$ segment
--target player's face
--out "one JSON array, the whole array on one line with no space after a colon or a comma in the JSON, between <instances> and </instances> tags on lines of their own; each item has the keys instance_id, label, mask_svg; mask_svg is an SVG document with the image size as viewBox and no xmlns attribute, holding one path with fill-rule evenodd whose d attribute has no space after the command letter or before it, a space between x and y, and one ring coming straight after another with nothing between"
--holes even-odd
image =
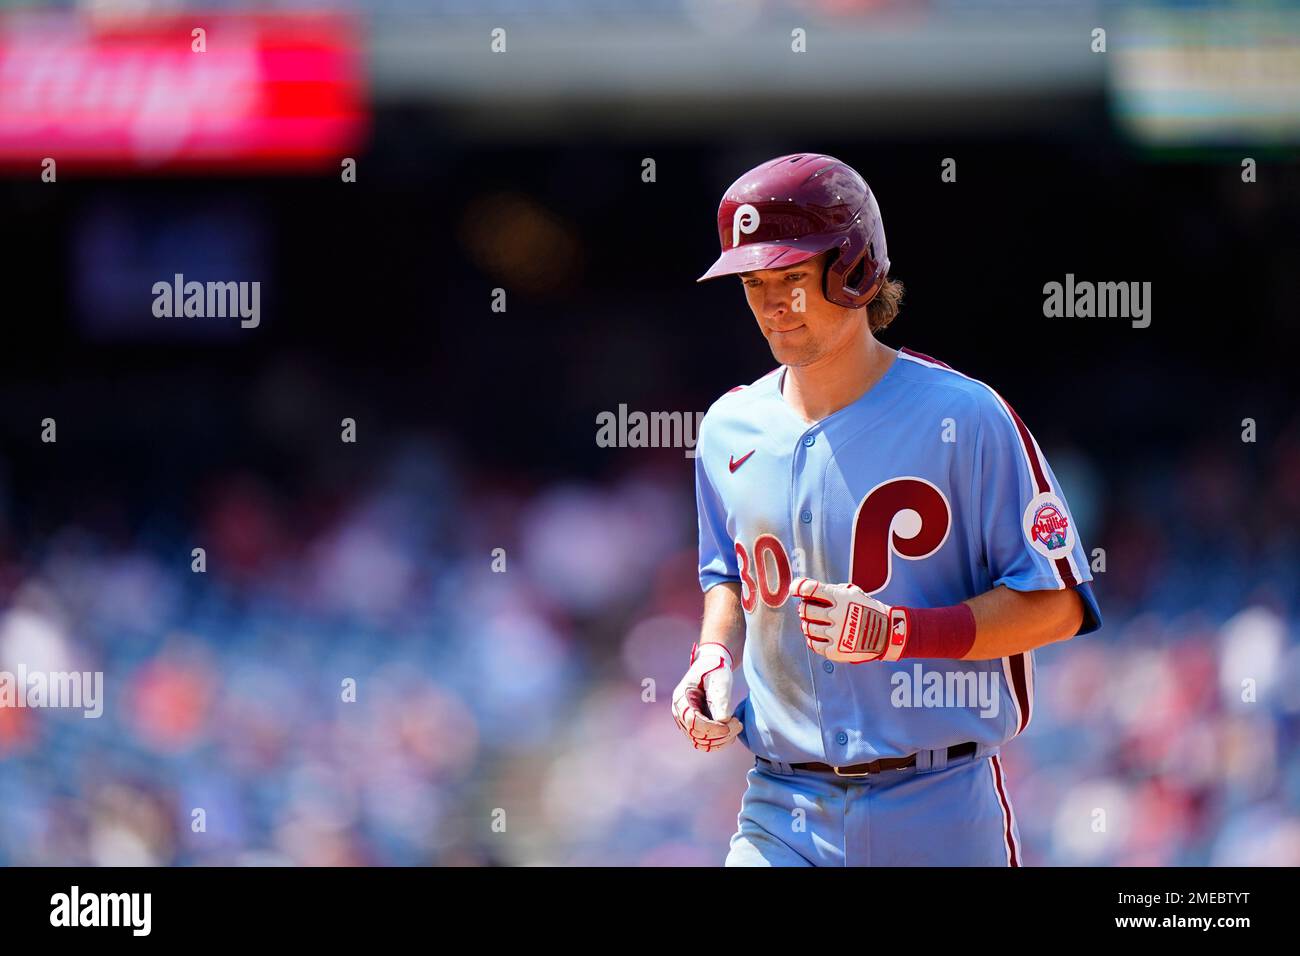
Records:
<instances>
[{"instance_id":1,"label":"player's face","mask_svg":"<svg viewBox=\"0 0 1300 956\"><path fill-rule=\"evenodd\" d=\"M826 300L822 293L822 279L825 263L824 255L792 267L745 273L740 275L749 305L777 361L788 366L810 365L843 348L850 339L861 333L863 311L841 307Z\"/></svg>"}]
</instances>

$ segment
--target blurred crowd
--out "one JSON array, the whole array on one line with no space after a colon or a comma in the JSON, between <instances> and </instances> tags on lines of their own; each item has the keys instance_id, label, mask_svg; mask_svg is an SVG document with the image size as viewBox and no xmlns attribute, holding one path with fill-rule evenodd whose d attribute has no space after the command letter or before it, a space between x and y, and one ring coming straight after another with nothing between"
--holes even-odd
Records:
<instances>
[{"instance_id":1,"label":"blurred crowd","mask_svg":"<svg viewBox=\"0 0 1300 956\"><path fill-rule=\"evenodd\" d=\"M291 491L244 471L218 477L188 521L165 506L117 534L73 520L38 541L0 534L0 669L103 671L106 701L99 720L71 710L0 708L0 864L466 864L712 865L723 859L751 758L739 745L711 755L692 751L672 722L668 704L695 635L699 612L691 470L678 451L613 451L607 480L531 485L473 469L454 448L425 435L396 445L367 479L345 493L314 491L310 473ZM1300 428L1262 452L1225 443L1186 448L1181 458L1110 472L1067 448L1046 450L1075 506L1088 548L1100 548L1096 588L1106 619L1102 632L1039 651L1033 723L1004 750L1011 795L1030 865L1300 865L1300 600ZM20 506L0 488L0 516ZM204 548L205 570L196 572L193 548Z\"/></svg>"}]
</instances>

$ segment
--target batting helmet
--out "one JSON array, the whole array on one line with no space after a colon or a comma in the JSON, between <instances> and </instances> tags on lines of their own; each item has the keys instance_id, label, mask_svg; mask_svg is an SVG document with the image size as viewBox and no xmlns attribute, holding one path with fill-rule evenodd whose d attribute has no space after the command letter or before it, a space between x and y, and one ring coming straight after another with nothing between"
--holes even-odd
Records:
<instances>
[{"instance_id":1,"label":"batting helmet","mask_svg":"<svg viewBox=\"0 0 1300 956\"><path fill-rule=\"evenodd\" d=\"M834 249L824 275L824 295L830 302L850 308L863 307L873 299L884 284L889 267L881 215L872 192L861 176L845 163L824 154L794 154L770 160L745 173L728 188L720 204L717 218L722 254L698 281L739 273L792 266Z\"/></svg>"}]
</instances>

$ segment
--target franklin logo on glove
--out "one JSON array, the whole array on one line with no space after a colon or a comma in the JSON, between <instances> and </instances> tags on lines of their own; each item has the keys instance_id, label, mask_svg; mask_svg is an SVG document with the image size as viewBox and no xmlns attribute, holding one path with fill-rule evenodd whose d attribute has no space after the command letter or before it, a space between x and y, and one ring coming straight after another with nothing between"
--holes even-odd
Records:
<instances>
[{"instance_id":1,"label":"franklin logo on glove","mask_svg":"<svg viewBox=\"0 0 1300 956\"><path fill-rule=\"evenodd\" d=\"M924 657L961 659L974 642L974 618L968 606L961 604L946 608L923 609L888 606L868 594L855 584L825 584L806 577L797 580L790 586L789 597L799 600L799 622L808 648L832 661L854 663Z\"/></svg>"}]
</instances>

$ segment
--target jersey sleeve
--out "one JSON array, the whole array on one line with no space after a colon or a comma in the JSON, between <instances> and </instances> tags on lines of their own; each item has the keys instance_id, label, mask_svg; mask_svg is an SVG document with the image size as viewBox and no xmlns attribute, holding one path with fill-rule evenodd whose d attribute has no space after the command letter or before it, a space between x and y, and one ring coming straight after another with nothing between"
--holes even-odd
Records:
<instances>
[{"instance_id":1,"label":"jersey sleeve","mask_svg":"<svg viewBox=\"0 0 1300 956\"><path fill-rule=\"evenodd\" d=\"M719 583L739 580L734 543L727 528L726 510L708 474L703 453L699 450L703 443L702 435L695 460L695 479L699 542L699 578L702 590L707 591Z\"/></svg>"},{"instance_id":2,"label":"jersey sleeve","mask_svg":"<svg viewBox=\"0 0 1300 956\"><path fill-rule=\"evenodd\" d=\"M1057 480L1035 440L1011 407L995 396L982 411L975 452L975 484L978 500L977 514L984 553L993 586L1002 585L1017 591L1076 589L1084 602L1084 618L1078 633L1083 635L1101 627L1101 615L1092 589L1089 562L1078 529Z\"/></svg>"}]
</instances>

